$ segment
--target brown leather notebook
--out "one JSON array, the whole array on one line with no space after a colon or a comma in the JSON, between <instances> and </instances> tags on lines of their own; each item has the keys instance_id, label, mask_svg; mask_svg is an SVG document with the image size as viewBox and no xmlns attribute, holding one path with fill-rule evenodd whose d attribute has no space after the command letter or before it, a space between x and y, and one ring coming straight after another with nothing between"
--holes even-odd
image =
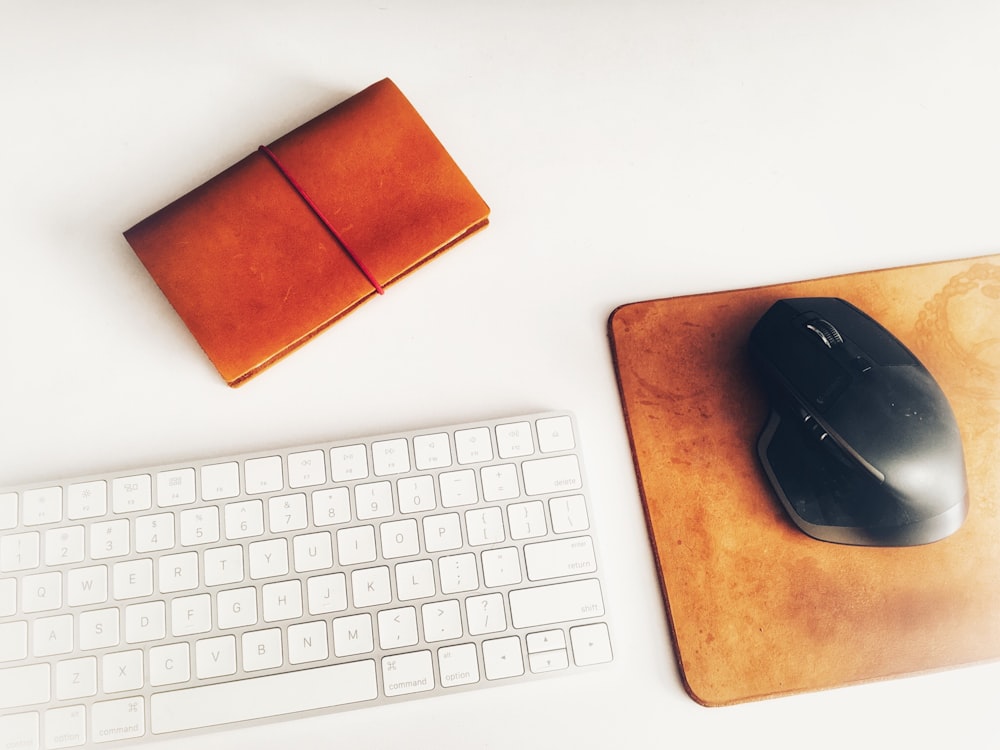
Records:
<instances>
[{"instance_id":1,"label":"brown leather notebook","mask_svg":"<svg viewBox=\"0 0 1000 750\"><path fill-rule=\"evenodd\" d=\"M411 104L390 80L385 78L245 158L125 232L126 239L224 379L231 386L238 385L298 347L389 284L488 223L489 208Z\"/></svg>"},{"instance_id":2,"label":"brown leather notebook","mask_svg":"<svg viewBox=\"0 0 1000 750\"><path fill-rule=\"evenodd\" d=\"M719 705L881 679L1000 658L1000 396L1000 255L982 258L886 270L767 287L636 303L614 310L609 325L622 402L679 666L689 694L703 705ZM963 526L953 536L925 546L901 548L856 547L817 541L797 529L773 494L755 455L755 442L768 413L768 403L748 358L747 339L752 326L776 299L796 296L841 296L866 311L903 341L933 374L954 408L965 447L971 509Z\"/></svg>"}]
</instances>

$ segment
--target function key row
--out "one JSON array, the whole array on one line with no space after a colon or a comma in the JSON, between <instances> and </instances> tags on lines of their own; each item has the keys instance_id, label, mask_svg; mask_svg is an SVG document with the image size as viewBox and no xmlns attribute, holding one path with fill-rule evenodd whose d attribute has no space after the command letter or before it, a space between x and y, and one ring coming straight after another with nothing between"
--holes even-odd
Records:
<instances>
[{"instance_id":1,"label":"function key row","mask_svg":"<svg viewBox=\"0 0 1000 750\"><path fill-rule=\"evenodd\" d=\"M16 492L0 493L0 530L17 528L19 518L22 526L35 526L104 516L107 512L126 513L152 509L155 500L159 508L193 504L198 498L211 501L233 498L241 495L241 472L243 492L252 495L319 486L331 482L351 482L374 476L382 477L478 463L574 449L573 428L567 415L537 419L534 434L528 421L457 430L451 435L446 432L388 439L329 448L329 477L325 449L311 449L287 454L287 473L282 455L249 458L242 462L228 460L200 467L200 493L195 468L177 468L149 474L142 473L108 480L94 480L58 486L24 490L19 498Z\"/></svg>"}]
</instances>

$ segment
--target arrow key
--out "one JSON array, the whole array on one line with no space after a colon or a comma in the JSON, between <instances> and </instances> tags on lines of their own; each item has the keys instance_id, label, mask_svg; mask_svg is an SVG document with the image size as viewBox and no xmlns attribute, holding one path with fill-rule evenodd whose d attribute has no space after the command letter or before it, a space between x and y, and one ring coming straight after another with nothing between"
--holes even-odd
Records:
<instances>
[{"instance_id":1,"label":"arrow key","mask_svg":"<svg viewBox=\"0 0 1000 750\"><path fill-rule=\"evenodd\" d=\"M586 666L612 661L612 652L608 628L605 623L595 623L587 625L570 628L570 635L573 651L574 661L577 666Z\"/></svg>"},{"instance_id":2,"label":"arrow key","mask_svg":"<svg viewBox=\"0 0 1000 750\"><path fill-rule=\"evenodd\" d=\"M524 675L524 667L519 637L515 636L484 641L482 645L485 675L487 679L494 680Z\"/></svg>"}]
</instances>

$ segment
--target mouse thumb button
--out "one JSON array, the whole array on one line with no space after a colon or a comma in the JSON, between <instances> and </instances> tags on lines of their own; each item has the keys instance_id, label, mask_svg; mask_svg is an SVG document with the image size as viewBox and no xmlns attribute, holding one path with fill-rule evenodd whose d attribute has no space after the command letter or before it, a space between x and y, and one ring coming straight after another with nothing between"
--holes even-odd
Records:
<instances>
[{"instance_id":1,"label":"mouse thumb button","mask_svg":"<svg viewBox=\"0 0 1000 750\"><path fill-rule=\"evenodd\" d=\"M864 356L858 356L851 360L851 366L857 374L862 375L872 370L874 366L871 360Z\"/></svg>"}]
</instances>

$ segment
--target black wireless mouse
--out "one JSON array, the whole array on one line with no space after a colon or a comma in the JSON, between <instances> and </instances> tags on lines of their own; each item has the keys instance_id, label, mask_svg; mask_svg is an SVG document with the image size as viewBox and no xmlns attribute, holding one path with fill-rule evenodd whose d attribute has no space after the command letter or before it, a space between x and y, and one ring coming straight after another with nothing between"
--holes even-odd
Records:
<instances>
[{"instance_id":1,"label":"black wireless mouse","mask_svg":"<svg viewBox=\"0 0 1000 750\"><path fill-rule=\"evenodd\" d=\"M968 512L968 487L959 428L947 399L930 373L901 342L872 318L848 302L837 298L795 298L776 301L755 325L749 337L750 354L762 376L771 401L771 413L756 443L760 462L777 495L797 526L813 538L838 543L875 546L908 546L935 542L959 530Z\"/></svg>"}]
</instances>

